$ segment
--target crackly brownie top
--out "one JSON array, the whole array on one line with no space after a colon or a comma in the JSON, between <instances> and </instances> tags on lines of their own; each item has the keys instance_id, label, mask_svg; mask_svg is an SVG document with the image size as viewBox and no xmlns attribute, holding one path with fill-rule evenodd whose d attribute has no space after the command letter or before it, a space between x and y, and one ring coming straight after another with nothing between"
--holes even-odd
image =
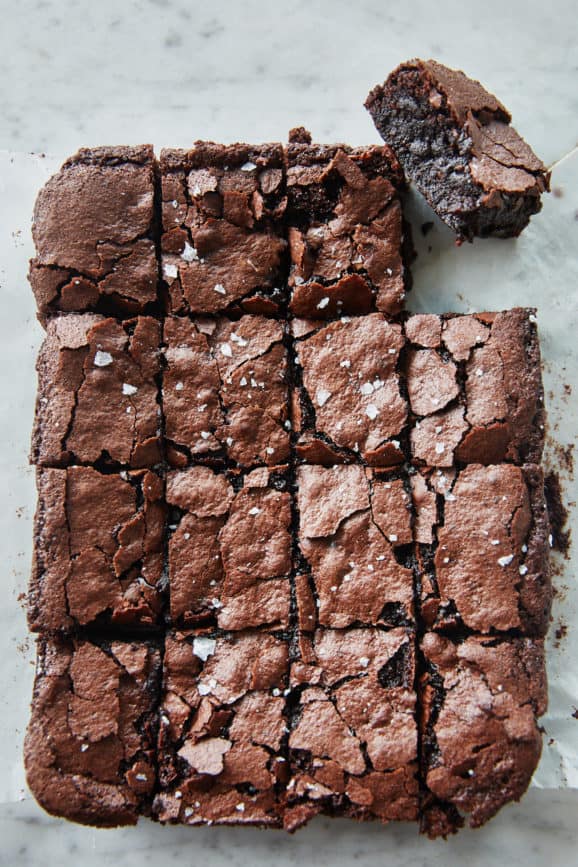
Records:
<instances>
[{"instance_id":1,"label":"crackly brownie top","mask_svg":"<svg viewBox=\"0 0 578 867\"><path fill-rule=\"evenodd\" d=\"M246 467L262 464L274 465L289 458L287 360L282 323L259 316L246 315L236 322L223 318L190 320L186 318L169 317L163 322L166 365L163 380L163 401L166 435L171 444L170 461L177 466L191 459L229 460Z\"/></svg>"},{"instance_id":2,"label":"crackly brownie top","mask_svg":"<svg viewBox=\"0 0 578 867\"><path fill-rule=\"evenodd\" d=\"M534 717L545 712L547 697L543 642L521 639L499 642L473 637L457 644L430 632L422 641L422 650L430 669L424 680L423 702L425 731L424 746L427 765L426 782L429 790L443 802L453 804L461 811L471 814L470 823L476 827L492 817L505 802L519 799L525 790L538 762L541 749L541 736Z\"/></svg>"},{"instance_id":3,"label":"crackly brownie top","mask_svg":"<svg viewBox=\"0 0 578 867\"><path fill-rule=\"evenodd\" d=\"M159 373L160 323L148 316L122 321L90 314L69 314L54 318L48 324L47 335L39 354L37 365L39 384L32 458L42 466L60 466L72 463L94 463L103 458L113 463L137 467L155 464L159 459L160 410L156 377Z\"/></svg>"},{"instance_id":4,"label":"crackly brownie top","mask_svg":"<svg viewBox=\"0 0 578 867\"><path fill-rule=\"evenodd\" d=\"M395 549L412 542L410 499L401 480L375 477L362 467L338 465L334 467L302 466L297 471L297 505L299 513L299 548L306 562L301 565L311 571L315 596L318 622L324 626L343 627L353 623L385 623L396 625L412 620L413 611L413 579L411 570L397 563ZM303 585L297 595L298 604L311 608L307 588ZM309 620L310 628L316 622Z\"/></svg>"},{"instance_id":5,"label":"crackly brownie top","mask_svg":"<svg viewBox=\"0 0 578 867\"><path fill-rule=\"evenodd\" d=\"M162 480L151 470L104 475L89 467L72 467L66 470L40 469L37 477L39 496L35 525L35 563L29 597L29 622L34 631L68 629L73 626L112 620L118 628L137 625L150 626L156 623L160 614L161 602L158 586L163 572L163 537L165 522Z\"/></svg>"},{"instance_id":6,"label":"crackly brownie top","mask_svg":"<svg viewBox=\"0 0 578 867\"><path fill-rule=\"evenodd\" d=\"M502 313L440 316L429 314L413 315L406 321L404 329L411 346L406 356L406 378L410 407L415 419L411 431L412 456L419 464L446 467L456 462L492 464L506 460L518 463L540 461L544 439L543 395L535 310L517 308Z\"/></svg>"},{"instance_id":7,"label":"crackly brownie top","mask_svg":"<svg viewBox=\"0 0 578 867\"><path fill-rule=\"evenodd\" d=\"M286 244L280 222L285 206L282 146L273 144L257 146L238 144L226 146L199 141L191 151L163 150L161 156L163 211L162 261L164 278L168 285L171 310L177 312L213 313L237 305L252 313L271 313L277 310L282 297L281 289L283 281L280 271Z\"/></svg>"},{"instance_id":8,"label":"crackly brownie top","mask_svg":"<svg viewBox=\"0 0 578 867\"><path fill-rule=\"evenodd\" d=\"M157 301L157 268L152 228L154 218L153 151L151 146L83 149L66 161L59 172L50 179L38 195L34 209L33 236L36 247L36 258L32 261L31 280L42 314L53 310L78 311L96 309L102 299L108 300L110 312L126 311L141 312L148 304Z\"/></svg>"},{"instance_id":9,"label":"crackly brownie top","mask_svg":"<svg viewBox=\"0 0 578 867\"><path fill-rule=\"evenodd\" d=\"M187 470L170 472L167 481L167 498L169 505L177 508L182 517L175 517L174 529L169 544L169 563L171 614L174 622L212 622L224 629L239 629L253 626L286 627L289 619L291 554L291 508L283 467L273 471L263 468L255 470L241 479L218 474L206 467L192 467Z\"/></svg>"},{"instance_id":10,"label":"crackly brownie top","mask_svg":"<svg viewBox=\"0 0 578 867\"><path fill-rule=\"evenodd\" d=\"M240 824L279 825L280 805L276 790L277 779L285 769L278 755L286 725L283 692L288 682L288 645L271 635L248 632L236 637L214 637L201 633L174 633L167 636L164 663L164 690L161 706L161 724L159 740L161 790L155 800L154 813L163 821L178 821L190 824L217 822Z\"/></svg>"},{"instance_id":11,"label":"crackly brownie top","mask_svg":"<svg viewBox=\"0 0 578 867\"><path fill-rule=\"evenodd\" d=\"M40 645L31 721L25 744L25 760L28 782L36 798L49 812L88 824L105 825L136 823L141 803L153 792L156 777L154 754L154 717L160 670L160 653L150 642L129 643L110 641L99 645L80 640L42 639Z\"/></svg>"}]
</instances>

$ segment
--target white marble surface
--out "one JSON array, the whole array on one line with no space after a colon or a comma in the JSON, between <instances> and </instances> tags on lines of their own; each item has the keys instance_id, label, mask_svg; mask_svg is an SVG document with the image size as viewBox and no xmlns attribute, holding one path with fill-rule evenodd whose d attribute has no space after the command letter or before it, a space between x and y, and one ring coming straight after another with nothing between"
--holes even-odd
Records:
<instances>
[{"instance_id":1,"label":"white marble surface","mask_svg":"<svg viewBox=\"0 0 578 867\"><path fill-rule=\"evenodd\" d=\"M509 807L482 831L467 832L446 844L418 839L414 828L365 826L319 820L293 837L234 829L162 829L144 821L136 829L94 831L51 819L35 805L26 790L20 754L33 670L20 595L26 589L35 485L26 460L34 394L34 352L41 336L25 276L30 251L29 224L34 195L63 157L81 145L145 141L182 147L197 138L277 140L293 125L306 124L320 140L378 141L362 103L369 88L400 60L413 55L431 55L480 77L511 108L517 126L548 164L562 159L578 142L578 90L576 86L576 17L574 0L554 0L548 5L529 0L488 0L480 7L453 0L389 4L383 1L297 0L284 8L264 0L197 2L182 0L133 0L93 3L84 0L0 0L2 12L0 39L0 157L0 286L5 301L0 349L0 474L6 499L0 517L4 603L0 608L0 864L31 865L64 863L136 865L151 863L220 865L317 863L326 864L456 865L466 859L475 867L499 860L516 865L571 864L576 862L578 787L578 721L571 716L578 699L578 592L573 561L556 560L558 594L552 627L568 626L567 636L557 642L552 633L549 664L551 709L546 719L544 755L532 789L521 805ZM518 241L487 241L457 249L449 232L437 223L425 239L418 226L432 217L415 197L409 204L419 250L409 307L415 310L466 310L532 304L538 306L551 425L547 459L553 467L560 464L558 447L576 442L576 404L563 385L578 386L578 153L555 166L552 183L560 195L549 197L543 212ZM567 499L577 501L578 490L568 471L562 471ZM53 157L28 156L29 151L45 151ZM577 512L573 509L570 522L577 534Z\"/></svg>"}]
</instances>

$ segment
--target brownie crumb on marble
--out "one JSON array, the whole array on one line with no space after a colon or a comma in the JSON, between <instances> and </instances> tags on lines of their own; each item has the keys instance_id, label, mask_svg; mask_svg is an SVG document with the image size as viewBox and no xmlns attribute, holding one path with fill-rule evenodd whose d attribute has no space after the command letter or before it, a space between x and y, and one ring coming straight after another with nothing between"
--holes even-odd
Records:
<instances>
[{"instance_id":1,"label":"brownie crumb on marble","mask_svg":"<svg viewBox=\"0 0 578 867\"><path fill-rule=\"evenodd\" d=\"M457 234L459 239L471 239L475 236L516 237L527 225L531 216L541 210L541 194L549 189L549 171L510 124L511 116L505 107L477 81L432 60L427 61L416 59L402 64L391 73L383 85L375 86L365 103L383 140L393 149L406 174L436 212Z\"/></svg>"},{"instance_id":2,"label":"brownie crumb on marble","mask_svg":"<svg viewBox=\"0 0 578 867\"><path fill-rule=\"evenodd\" d=\"M287 777L287 763L281 748L286 736L285 694L288 686L288 643L270 634L249 631L231 635L196 632L168 633L165 644L163 686L160 708L159 757L159 788L154 801L153 814L162 823L246 825L281 827L283 812L283 782Z\"/></svg>"},{"instance_id":3,"label":"brownie crumb on marble","mask_svg":"<svg viewBox=\"0 0 578 867\"><path fill-rule=\"evenodd\" d=\"M161 458L161 424L158 379L160 371L160 323L149 316L120 321L94 314L66 314L51 319L37 360L38 392L31 459L37 466L62 467L75 463L133 467L154 466Z\"/></svg>"},{"instance_id":4,"label":"brownie crumb on marble","mask_svg":"<svg viewBox=\"0 0 578 867\"><path fill-rule=\"evenodd\" d=\"M162 271L168 294L170 312L212 314L227 310L238 310L250 313L277 314L284 304L284 275L287 244L283 222L286 205L285 178L282 146L278 144L251 145L247 144L222 145L209 142L197 142L191 150L166 149L161 152L162 208Z\"/></svg>"},{"instance_id":5,"label":"brownie crumb on marble","mask_svg":"<svg viewBox=\"0 0 578 867\"><path fill-rule=\"evenodd\" d=\"M419 466L450 467L457 463L495 464L504 461L520 464L540 462L543 448L545 418L540 353L534 309L515 308L504 312L460 315L417 314L408 318L404 327L408 346L405 356L405 376L412 419L410 434L412 461Z\"/></svg>"},{"instance_id":6,"label":"brownie crumb on marble","mask_svg":"<svg viewBox=\"0 0 578 867\"><path fill-rule=\"evenodd\" d=\"M289 458L290 434L287 359L283 323L261 316L245 315L235 322L223 317L207 318L167 317L164 321L164 344L163 407L169 464L182 467L191 461L247 467L280 464Z\"/></svg>"},{"instance_id":7,"label":"brownie crumb on marble","mask_svg":"<svg viewBox=\"0 0 578 867\"><path fill-rule=\"evenodd\" d=\"M41 321L60 311L75 312L96 311L111 315L124 316L142 313L158 306L158 269L155 248L155 220L154 205L156 168L152 146L100 147L81 150L65 162L60 171L49 180L39 194L35 205L32 231L37 255L31 260L29 277L36 300Z\"/></svg>"},{"instance_id":8,"label":"brownie crumb on marble","mask_svg":"<svg viewBox=\"0 0 578 867\"><path fill-rule=\"evenodd\" d=\"M172 510L168 548L170 595L170 616L173 623L182 627L202 623L229 630L263 627L285 630L289 625L291 556L291 508L286 467L257 469L247 474L219 474L204 465L169 472L167 482L167 503Z\"/></svg>"},{"instance_id":9,"label":"brownie crumb on marble","mask_svg":"<svg viewBox=\"0 0 578 867\"><path fill-rule=\"evenodd\" d=\"M41 637L38 644L38 655L31 716L24 748L27 782L34 796L48 813L80 823L105 827L136 824L139 815L148 814L156 784L156 740L157 722L156 707L159 695L161 658L158 648L151 641L125 642L112 640L96 643L85 640Z\"/></svg>"},{"instance_id":10,"label":"brownie crumb on marble","mask_svg":"<svg viewBox=\"0 0 578 867\"><path fill-rule=\"evenodd\" d=\"M389 631L355 628L346 630L320 629L311 636L301 635L298 654L291 664L291 704L293 708L289 736L289 778L286 788L285 829L293 831L318 813L347 816L363 820L416 820L418 815L416 696L414 688L415 664L414 636L412 631L400 628Z\"/></svg>"},{"instance_id":11,"label":"brownie crumb on marble","mask_svg":"<svg viewBox=\"0 0 578 867\"><path fill-rule=\"evenodd\" d=\"M28 617L30 629L36 632L66 631L90 625L111 626L118 632L139 627L154 628L159 622L161 613L164 560L163 545L166 516L162 478L149 469L103 475L90 467L70 467L66 469L39 468L37 472L38 504L35 518L34 559L28 597Z\"/></svg>"},{"instance_id":12,"label":"brownie crumb on marble","mask_svg":"<svg viewBox=\"0 0 578 867\"><path fill-rule=\"evenodd\" d=\"M404 184L402 171L390 148L377 146L353 148L346 145L311 144L310 136L303 130L292 131L286 151L287 171L287 210L286 221L290 253L290 309L294 315L316 319L326 319L345 314L364 314L377 309L392 318L401 312L409 282L408 260L411 243L408 226L403 221L399 193Z\"/></svg>"},{"instance_id":13,"label":"brownie crumb on marble","mask_svg":"<svg viewBox=\"0 0 578 867\"><path fill-rule=\"evenodd\" d=\"M405 343L400 325L390 323L381 312L361 317L346 317L329 324L297 319L292 324L297 381L293 393L293 423L298 457L307 462L329 464L363 460L373 466L394 466L404 462L403 438L408 414L407 402L402 392L399 364L400 355Z\"/></svg>"},{"instance_id":14,"label":"brownie crumb on marble","mask_svg":"<svg viewBox=\"0 0 578 867\"><path fill-rule=\"evenodd\" d=\"M473 464L458 471L432 470L412 476L414 508L416 516L415 535L419 551L421 588L421 616L429 628L460 630L467 629L482 634L512 631L531 636L543 636L548 629L552 592L548 560L548 517L545 502L542 470L533 464L519 467L508 464L483 466Z\"/></svg>"},{"instance_id":15,"label":"brownie crumb on marble","mask_svg":"<svg viewBox=\"0 0 578 867\"><path fill-rule=\"evenodd\" d=\"M472 827L483 825L506 803L519 800L526 790L540 758L542 739L536 719L546 711L547 697L543 641L519 638L501 642L474 636L457 643L429 632L423 639L421 647L426 667L421 683L422 773L427 791L421 805L422 830L431 837L444 836L457 830L467 816Z\"/></svg>"}]
</instances>

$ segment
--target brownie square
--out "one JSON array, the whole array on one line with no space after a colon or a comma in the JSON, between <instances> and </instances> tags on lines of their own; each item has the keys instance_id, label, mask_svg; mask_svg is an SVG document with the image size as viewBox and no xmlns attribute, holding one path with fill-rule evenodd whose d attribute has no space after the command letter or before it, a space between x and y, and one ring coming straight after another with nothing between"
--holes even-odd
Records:
<instances>
[{"instance_id":1,"label":"brownie square","mask_svg":"<svg viewBox=\"0 0 578 867\"><path fill-rule=\"evenodd\" d=\"M405 360L405 373L412 419L410 436L412 460L418 465L450 467L456 463L494 464L509 461L520 464L540 462L543 448L545 419L539 343L537 335L535 310L516 308L505 312L439 316L427 314L411 316L405 324L405 334L409 344Z\"/></svg>"},{"instance_id":2,"label":"brownie square","mask_svg":"<svg viewBox=\"0 0 578 867\"><path fill-rule=\"evenodd\" d=\"M79 312L96 311L112 315L123 316L146 312L158 301L158 270L155 248L154 182L155 164L152 145L132 147L101 147L81 150L65 162L60 171L51 178L39 194L35 205L32 231L37 255L31 262L29 277L36 299L41 320L58 311Z\"/></svg>"},{"instance_id":3,"label":"brownie square","mask_svg":"<svg viewBox=\"0 0 578 867\"><path fill-rule=\"evenodd\" d=\"M166 638L163 672L163 691L160 708L159 759L160 786L153 807L154 816L162 822L190 824L238 824L279 827L282 822L281 782L286 773L286 762L279 753L286 733L285 701L283 694L288 685L288 643L268 634L248 632L232 635L196 633L169 633Z\"/></svg>"},{"instance_id":4,"label":"brownie square","mask_svg":"<svg viewBox=\"0 0 578 867\"><path fill-rule=\"evenodd\" d=\"M207 467L197 466L186 470L169 472L167 482L167 499L171 512L169 551L170 613L172 622L182 626L204 622L230 631L265 625L271 629L287 628L289 622L291 554L291 507L285 468L258 469L244 476L219 474Z\"/></svg>"},{"instance_id":5,"label":"brownie square","mask_svg":"<svg viewBox=\"0 0 578 867\"><path fill-rule=\"evenodd\" d=\"M548 627L552 592L548 564L548 545L549 523L544 497L542 469L533 465L517 466L503 464L495 466L470 465L459 471L423 473L413 476L414 504L417 516L415 530L421 562L422 617L429 626L446 629L467 628L483 634L513 630L529 635L544 635Z\"/></svg>"},{"instance_id":6,"label":"brownie square","mask_svg":"<svg viewBox=\"0 0 578 867\"><path fill-rule=\"evenodd\" d=\"M139 317L121 322L94 314L68 314L51 319L37 361L38 393L31 460L42 467L62 467L72 464L98 464L131 467L154 466L160 459L160 432L161 426L158 379L160 372L160 323L151 317Z\"/></svg>"},{"instance_id":7,"label":"brownie square","mask_svg":"<svg viewBox=\"0 0 578 867\"><path fill-rule=\"evenodd\" d=\"M310 463L329 464L362 460L374 466L392 466L404 462L403 438L406 431L408 409L400 377L400 354L405 342L400 325L388 323L383 313L376 313L354 318L345 317L327 325L301 320L293 321L296 384L293 395L293 425L297 439L296 449L298 457Z\"/></svg>"},{"instance_id":8,"label":"brownie square","mask_svg":"<svg viewBox=\"0 0 578 867\"><path fill-rule=\"evenodd\" d=\"M350 816L359 819L416 820L418 808L416 698L414 686L415 666L414 637L412 631L399 628L388 631L375 629L319 630L311 637L301 637L298 656L291 664L292 709L289 739L290 779L287 784L287 806L285 826L292 831L320 812Z\"/></svg>"},{"instance_id":9,"label":"brownie square","mask_svg":"<svg viewBox=\"0 0 578 867\"><path fill-rule=\"evenodd\" d=\"M302 466L297 469L297 505L299 516L298 540L300 556L300 574L309 576L308 583L301 577L296 589L298 606L305 605L310 629L317 625L340 628L355 624L387 624L397 626L413 621L413 574L411 568L401 564L412 547L411 500L403 480L380 475L359 466L338 465L332 468L316 466Z\"/></svg>"},{"instance_id":10,"label":"brownie square","mask_svg":"<svg viewBox=\"0 0 578 867\"><path fill-rule=\"evenodd\" d=\"M369 95L365 103L384 142L392 147L406 174L440 217L462 238L492 235L502 237L518 236L532 216L541 209L541 194L549 189L549 172L527 144L510 124L511 116L505 107L477 81L467 78L463 72L450 69L432 60L427 61L416 59L402 64L393 71L384 84L376 87Z\"/></svg>"},{"instance_id":11,"label":"brownie square","mask_svg":"<svg viewBox=\"0 0 578 867\"><path fill-rule=\"evenodd\" d=\"M142 470L104 475L89 467L71 467L67 469L38 469L37 474L38 502L35 520L33 569L28 596L28 617L31 631L49 632L90 625L112 625L118 630L135 627L151 627L157 623L161 612L163 575L163 538L166 513L162 480L154 472Z\"/></svg>"},{"instance_id":12,"label":"brownie square","mask_svg":"<svg viewBox=\"0 0 578 867\"><path fill-rule=\"evenodd\" d=\"M288 460L290 435L287 374L287 356L282 323L260 316L245 315L238 322L223 318L205 319L167 317L164 323L165 367L163 381L163 404L169 461L176 466L202 461L246 467L262 464L274 465Z\"/></svg>"},{"instance_id":13,"label":"brownie square","mask_svg":"<svg viewBox=\"0 0 578 867\"><path fill-rule=\"evenodd\" d=\"M395 317L403 308L409 274L406 264L409 229L402 218L399 190L405 184L399 163L389 148L376 146L353 148L343 145L311 144L311 137L305 130L292 131L287 149L287 222L290 253L290 309L297 316L324 320L344 314L363 314L376 310Z\"/></svg>"},{"instance_id":14,"label":"brownie square","mask_svg":"<svg viewBox=\"0 0 578 867\"><path fill-rule=\"evenodd\" d=\"M422 681L422 755L424 781L430 794L423 802L422 828L432 837L449 834L463 823L462 813L469 814L470 825L475 828L487 821L507 802L519 800L527 789L541 753L541 733L535 718L546 712L547 694L543 641L519 638L501 642L474 636L458 643L430 632L423 638L422 647L426 668Z\"/></svg>"},{"instance_id":15,"label":"brownie square","mask_svg":"<svg viewBox=\"0 0 578 867\"><path fill-rule=\"evenodd\" d=\"M37 801L51 814L88 825L109 826L136 824L139 815L149 812L156 779L155 743L157 702L159 697L161 657L157 647L151 642L126 643L112 640L96 643L86 640L42 637L38 644L38 658L32 705L32 714L25 741L25 762L28 784Z\"/></svg>"},{"instance_id":16,"label":"brownie square","mask_svg":"<svg viewBox=\"0 0 578 867\"><path fill-rule=\"evenodd\" d=\"M161 154L162 196L162 272L168 291L169 309L175 313L217 313L231 308L253 313L276 313L284 301L284 262L287 243L282 221L286 204L282 146L278 144L250 145L244 144L224 145L198 141L190 151L165 149Z\"/></svg>"}]
</instances>

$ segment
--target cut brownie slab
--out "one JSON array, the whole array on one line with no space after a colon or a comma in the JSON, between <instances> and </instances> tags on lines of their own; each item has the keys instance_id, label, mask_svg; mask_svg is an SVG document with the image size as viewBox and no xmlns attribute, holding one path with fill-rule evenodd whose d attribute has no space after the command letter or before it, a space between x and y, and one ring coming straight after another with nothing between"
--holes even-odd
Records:
<instances>
[{"instance_id":1,"label":"cut brownie slab","mask_svg":"<svg viewBox=\"0 0 578 867\"><path fill-rule=\"evenodd\" d=\"M104 475L89 467L71 467L67 469L39 469L37 475L38 503L35 521L35 555L28 600L30 628L35 631L49 632L94 624L113 624L117 629L155 626L161 611L161 590L163 575L163 537L166 511L163 500L163 482L154 472L142 470Z\"/></svg>"},{"instance_id":2,"label":"cut brownie slab","mask_svg":"<svg viewBox=\"0 0 578 867\"><path fill-rule=\"evenodd\" d=\"M423 801L422 828L432 837L449 834L462 824L461 813L469 814L471 826L477 827L492 817L504 804L520 798L528 786L541 754L541 734L535 719L546 711L547 696L543 641L517 639L506 642L473 637L458 644L435 634L428 634L423 638L422 649L427 669L422 681L422 713L423 777L430 795Z\"/></svg>"},{"instance_id":3,"label":"cut brownie slab","mask_svg":"<svg viewBox=\"0 0 578 867\"><path fill-rule=\"evenodd\" d=\"M499 463L503 461L539 463L542 454L544 435L544 410L539 347L534 310L518 308L504 312L463 315L414 315L405 322L405 334L409 344L405 359L405 376L412 418L410 435L412 460L418 465L449 467L457 463Z\"/></svg>"},{"instance_id":4,"label":"cut brownie slab","mask_svg":"<svg viewBox=\"0 0 578 867\"><path fill-rule=\"evenodd\" d=\"M154 801L154 814L160 821L190 824L221 824L277 826L282 825L282 802L279 783L287 773L287 764L279 752L286 733L285 701L283 694L288 685L288 646L286 642L265 633L246 632L235 636L200 633L168 633L165 644L163 690L160 711L159 762L160 790Z\"/></svg>"},{"instance_id":5,"label":"cut brownie slab","mask_svg":"<svg viewBox=\"0 0 578 867\"><path fill-rule=\"evenodd\" d=\"M519 235L534 214L541 209L541 194L549 188L549 173L543 164L510 124L511 116L505 107L477 81L467 78L463 72L452 70L434 61L413 60L402 64L392 72L384 84L376 87L369 95L365 104L382 138L394 151L406 173L439 216L462 238L492 235L506 237Z\"/></svg>"},{"instance_id":6,"label":"cut brownie slab","mask_svg":"<svg viewBox=\"0 0 578 867\"><path fill-rule=\"evenodd\" d=\"M319 812L350 816L359 819L416 820L418 811L417 754L417 735L414 682L415 670L414 636L410 630L351 629L347 630L318 630L311 638L301 637L298 657L291 665L292 710L289 737L290 777L287 787L286 829L294 830Z\"/></svg>"},{"instance_id":7,"label":"cut brownie slab","mask_svg":"<svg viewBox=\"0 0 578 867\"><path fill-rule=\"evenodd\" d=\"M57 316L49 322L46 337L38 357L38 392L31 461L41 466L64 466L75 463L123 465L134 467L152 466L160 460L160 412L158 379L160 371L160 323L149 316L121 322L93 314Z\"/></svg>"},{"instance_id":8,"label":"cut brownie slab","mask_svg":"<svg viewBox=\"0 0 578 867\"><path fill-rule=\"evenodd\" d=\"M168 289L171 312L214 313L234 307L252 313L276 313L283 301L284 270L283 265L287 245L282 220L286 205L282 146L278 144L251 145L237 144L228 146L198 141L190 151L168 149L161 152L162 198L162 270Z\"/></svg>"},{"instance_id":9,"label":"cut brownie slab","mask_svg":"<svg viewBox=\"0 0 578 867\"><path fill-rule=\"evenodd\" d=\"M164 337L166 366L163 379L163 403L169 462L180 467L191 460L205 460L247 467L263 464L275 465L289 458L290 423L288 417L287 353L284 344L283 324L261 316L246 315L236 322L224 318L198 319L167 317L164 324Z\"/></svg>"},{"instance_id":10,"label":"cut brownie slab","mask_svg":"<svg viewBox=\"0 0 578 867\"><path fill-rule=\"evenodd\" d=\"M400 326L387 322L384 314L376 313L364 317L346 318L326 325L295 319L293 327L297 385L294 394L293 424L297 438L297 455L307 462L329 464L339 462L358 461L360 457L372 465L389 466L403 463L404 456L400 439L406 426L408 411L400 386L399 357L405 342Z\"/></svg>"},{"instance_id":11,"label":"cut brownie slab","mask_svg":"<svg viewBox=\"0 0 578 867\"><path fill-rule=\"evenodd\" d=\"M266 626L272 629L286 628L289 622L291 554L291 508L285 468L257 469L245 476L217 474L207 467L193 467L186 470L169 472L167 483L167 502L174 510L171 520L172 533L169 543L170 611L172 622L180 625L206 622L224 629L237 630L255 626Z\"/></svg>"},{"instance_id":12,"label":"cut brownie slab","mask_svg":"<svg viewBox=\"0 0 578 867\"><path fill-rule=\"evenodd\" d=\"M286 153L287 165L287 220L291 265L289 284L291 294L290 309L295 315L317 319L333 318L342 314L363 314L375 309L393 317L402 310L409 279L407 267L408 227L404 224L398 192L404 182L400 165L388 147L351 148L345 145L329 145L311 144L310 134L300 129L292 131Z\"/></svg>"},{"instance_id":13,"label":"cut brownie slab","mask_svg":"<svg viewBox=\"0 0 578 867\"><path fill-rule=\"evenodd\" d=\"M106 640L97 644L88 641L40 638L38 648L38 658L31 717L25 744L25 761L28 784L36 799L49 813L81 823L100 826L136 824L138 816L149 811L156 778L156 757L155 753L156 713L160 687L160 652L151 642L127 643Z\"/></svg>"},{"instance_id":14,"label":"cut brownie slab","mask_svg":"<svg viewBox=\"0 0 578 867\"><path fill-rule=\"evenodd\" d=\"M65 162L61 170L49 180L38 196L34 210L33 235L37 255L31 262L29 278L37 301L40 318L59 311L81 312L91 310L122 316L145 312L158 301L158 270L155 252L154 180L155 166L152 146L144 145L133 147L101 147L82 150Z\"/></svg>"},{"instance_id":15,"label":"cut brownie slab","mask_svg":"<svg viewBox=\"0 0 578 867\"><path fill-rule=\"evenodd\" d=\"M393 479L357 466L338 465L334 467L302 466L297 470L297 505L299 513L298 543L302 558L301 573L309 576L309 582L300 576L296 587L298 603L316 618L308 623L341 628L355 623L400 625L413 621L413 575L411 570L397 561L397 551L403 562L404 546L412 545L411 500L401 479Z\"/></svg>"},{"instance_id":16,"label":"cut brownie slab","mask_svg":"<svg viewBox=\"0 0 578 867\"><path fill-rule=\"evenodd\" d=\"M548 518L544 499L542 470L532 464L521 467L504 464L495 466L470 465L458 472L433 471L413 476L414 501L417 514L415 530L421 562L422 617L428 625L443 628L465 627L480 633L517 630L529 635L544 635L548 627L551 593L548 563Z\"/></svg>"}]
</instances>

